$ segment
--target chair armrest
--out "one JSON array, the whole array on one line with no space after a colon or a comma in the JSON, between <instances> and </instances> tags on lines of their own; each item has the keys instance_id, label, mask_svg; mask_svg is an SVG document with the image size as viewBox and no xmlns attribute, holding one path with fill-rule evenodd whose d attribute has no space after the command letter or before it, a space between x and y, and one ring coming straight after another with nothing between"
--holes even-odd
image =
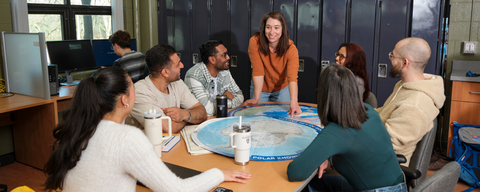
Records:
<instances>
[{"instance_id":1,"label":"chair armrest","mask_svg":"<svg viewBox=\"0 0 480 192\"><path fill-rule=\"evenodd\" d=\"M416 179L420 177L421 176L421 172L418 170L413 168L407 167L400 165L401 168L403 172L404 173L407 180L407 181L412 179Z\"/></svg>"},{"instance_id":2,"label":"chair armrest","mask_svg":"<svg viewBox=\"0 0 480 192\"><path fill-rule=\"evenodd\" d=\"M406 163L406 157L405 156L400 154L395 154L397 155L397 159L399 163Z\"/></svg>"}]
</instances>

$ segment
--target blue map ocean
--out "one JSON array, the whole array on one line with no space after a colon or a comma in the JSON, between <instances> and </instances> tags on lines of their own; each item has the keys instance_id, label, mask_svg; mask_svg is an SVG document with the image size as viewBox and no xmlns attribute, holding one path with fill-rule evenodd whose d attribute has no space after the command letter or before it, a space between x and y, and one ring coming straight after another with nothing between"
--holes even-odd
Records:
<instances>
[{"instance_id":1,"label":"blue map ocean","mask_svg":"<svg viewBox=\"0 0 480 192\"><path fill-rule=\"evenodd\" d=\"M247 106L242 109L238 108L231 111L230 116L242 115L242 124L246 123L251 126L252 146L250 153L251 155L250 159L260 161L269 161L290 160L296 158L313 140L322 129L317 114L316 107L305 106L301 106L303 116L296 116L292 118L287 114L289 105L279 104L263 104L257 107ZM233 125L239 123L239 117L229 117L225 118L213 119L205 122L198 126L192 135L193 141L198 145L210 151L231 157L234 157L234 151L229 145L229 134L233 132ZM245 116L247 115L255 115L253 116Z\"/></svg>"}]
</instances>

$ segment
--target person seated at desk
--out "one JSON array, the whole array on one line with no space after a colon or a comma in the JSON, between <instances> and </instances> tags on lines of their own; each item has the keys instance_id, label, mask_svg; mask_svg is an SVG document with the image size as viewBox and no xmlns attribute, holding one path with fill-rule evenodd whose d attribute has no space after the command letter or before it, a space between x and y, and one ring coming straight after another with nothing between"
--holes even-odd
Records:
<instances>
[{"instance_id":1,"label":"person seated at desk","mask_svg":"<svg viewBox=\"0 0 480 192\"><path fill-rule=\"evenodd\" d=\"M424 39L413 37L400 40L389 55L392 65L389 76L393 78L399 78L401 79L395 86L392 93L387 99L382 107L376 109L390 135L393 146L396 153L404 155L408 161L402 165L408 166L412 155L418 142L423 138L423 136L433 128L433 121L437 116L445 101L443 78L439 76L423 73L431 54L431 50L429 45Z\"/></svg>"},{"instance_id":2,"label":"person seated at desk","mask_svg":"<svg viewBox=\"0 0 480 192\"><path fill-rule=\"evenodd\" d=\"M229 67L229 62L230 58L222 41L218 40L214 40L212 41L208 41L199 47L200 52L203 63L199 63L190 68L187 72L185 78L185 84L188 86L190 90L205 108L208 116L213 116L215 112L216 95L226 95L228 108L234 108L240 106L243 102L244 98L242 92L235 82L228 69Z\"/></svg>"},{"instance_id":3,"label":"person seated at desk","mask_svg":"<svg viewBox=\"0 0 480 192\"><path fill-rule=\"evenodd\" d=\"M370 92L368 79L367 75L366 64L366 59L365 54L363 50L359 45L352 43L342 43L339 47L339 49L335 52L335 56L336 64L346 67L351 70L354 74L356 79L358 88L361 96L364 103L368 97Z\"/></svg>"},{"instance_id":4,"label":"person seated at desk","mask_svg":"<svg viewBox=\"0 0 480 192\"><path fill-rule=\"evenodd\" d=\"M134 83L135 83L139 80L144 79L146 75L145 72L146 67L145 60L145 55L140 52L132 51L130 47L131 41L130 34L126 31L118 30L109 37L109 40L112 44L112 49L117 55L122 57L114 62L113 66L117 66L120 67L128 73Z\"/></svg>"},{"instance_id":5,"label":"person seated at desk","mask_svg":"<svg viewBox=\"0 0 480 192\"><path fill-rule=\"evenodd\" d=\"M172 132L177 133L188 123L199 124L207 119L207 115L204 107L195 97L190 91L188 87L180 78L180 70L184 67L173 46L160 44L154 46L146 52L146 62L151 74L143 80L138 81L135 85L135 90L137 97L132 113L134 125L142 129L144 126L144 112L148 111L154 106L158 109L162 109L162 114L170 117L172 121ZM169 131L165 120L162 127L164 132Z\"/></svg>"},{"instance_id":6,"label":"person seated at desk","mask_svg":"<svg viewBox=\"0 0 480 192\"><path fill-rule=\"evenodd\" d=\"M54 144L55 148L45 167L48 177L44 185L47 191L61 190L66 191L135 191L137 179L154 191L208 191L224 181L229 181L245 183L244 179L249 179L251 175L241 171L212 169L193 177L186 179L179 178L165 165L155 152L153 146L142 131L132 126L122 124L127 115L131 113L136 98L133 84L126 72L119 68L113 67L99 70L91 77L82 80L76 89L73 99L71 108L67 115L66 119L55 128L54 133L56 140Z\"/></svg>"},{"instance_id":7,"label":"person seated at desk","mask_svg":"<svg viewBox=\"0 0 480 192\"><path fill-rule=\"evenodd\" d=\"M318 178L312 179L307 187L312 191L358 191L380 189L406 191L404 177L391 143L389 135L377 112L369 105L363 103L359 94L356 78L350 70L340 65L332 65L323 70L319 78L317 100L318 115L324 128L307 148L287 166L288 181L299 181L307 179L318 167ZM323 171L332 164L340 175L323 175Z\"/></svg>"}]
</instances>

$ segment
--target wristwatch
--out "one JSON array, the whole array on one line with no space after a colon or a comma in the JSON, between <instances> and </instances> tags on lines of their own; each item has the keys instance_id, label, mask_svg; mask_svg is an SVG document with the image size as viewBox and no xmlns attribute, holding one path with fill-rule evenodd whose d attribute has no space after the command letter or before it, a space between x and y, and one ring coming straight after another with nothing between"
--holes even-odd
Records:
<instances>
[{"instance_id":1,"label":"wristwatch","mask_svg":"<svg viewBox=\"0 0 480 192\"><path fill-rule=\"evenodd\" d=\"M186 122L190 122L191 120L191 113L189 109L185 109L189 112L189 119L187 120L183 120Z\"/></svg>"}]
</instances>

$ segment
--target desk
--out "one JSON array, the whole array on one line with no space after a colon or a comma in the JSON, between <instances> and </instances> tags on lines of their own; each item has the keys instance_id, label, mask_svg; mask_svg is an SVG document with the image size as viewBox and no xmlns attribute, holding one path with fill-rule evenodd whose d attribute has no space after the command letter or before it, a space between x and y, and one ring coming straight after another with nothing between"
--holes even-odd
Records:
<instances>
[{"instance_id":1,"label":"desk","mask_svg":"<svg viewBox=\"0 0 480 192\"><path fill-rule=\"evenodd\" d=\"M219 186L238 192L271 191L299 191L316 175L316 170L308 179L303 182L289 182L286 173L288 164L293 160L285 161L250 161L248 165L244 166L235 165L233 157L232 158L217 154L210 154L195 156L190 155L187 150L185 143L182 139L170 152L162 153L161 159L165 162L178 165L203 172L209 169L213 168L237 170L241 170L246 172L252 174L251 179L247 180L246 184L227 182L221 183ZM151 191L143 187L137 185L137 191ZM301 103L300 104L315 106L311 104Z\"/></svg>"},{"instance_id":2,"label":"desk","mask_svg":"<svg viewBox=\"0 0 480 192\"><path fill-rule=\"evenodd\" d=\"M16 161L32 166L36 168L43 169L52 151L52 145L55 140L53 136L53 130L58 123L58 112L61 112L69 108L73 92L76 87L61 87L59 96L52 96L50 100L46 100L29 96L16 94L10 97L0 98L0 126L12 125L15 151L15 157Z\"/></svg>"}]
</instances>

